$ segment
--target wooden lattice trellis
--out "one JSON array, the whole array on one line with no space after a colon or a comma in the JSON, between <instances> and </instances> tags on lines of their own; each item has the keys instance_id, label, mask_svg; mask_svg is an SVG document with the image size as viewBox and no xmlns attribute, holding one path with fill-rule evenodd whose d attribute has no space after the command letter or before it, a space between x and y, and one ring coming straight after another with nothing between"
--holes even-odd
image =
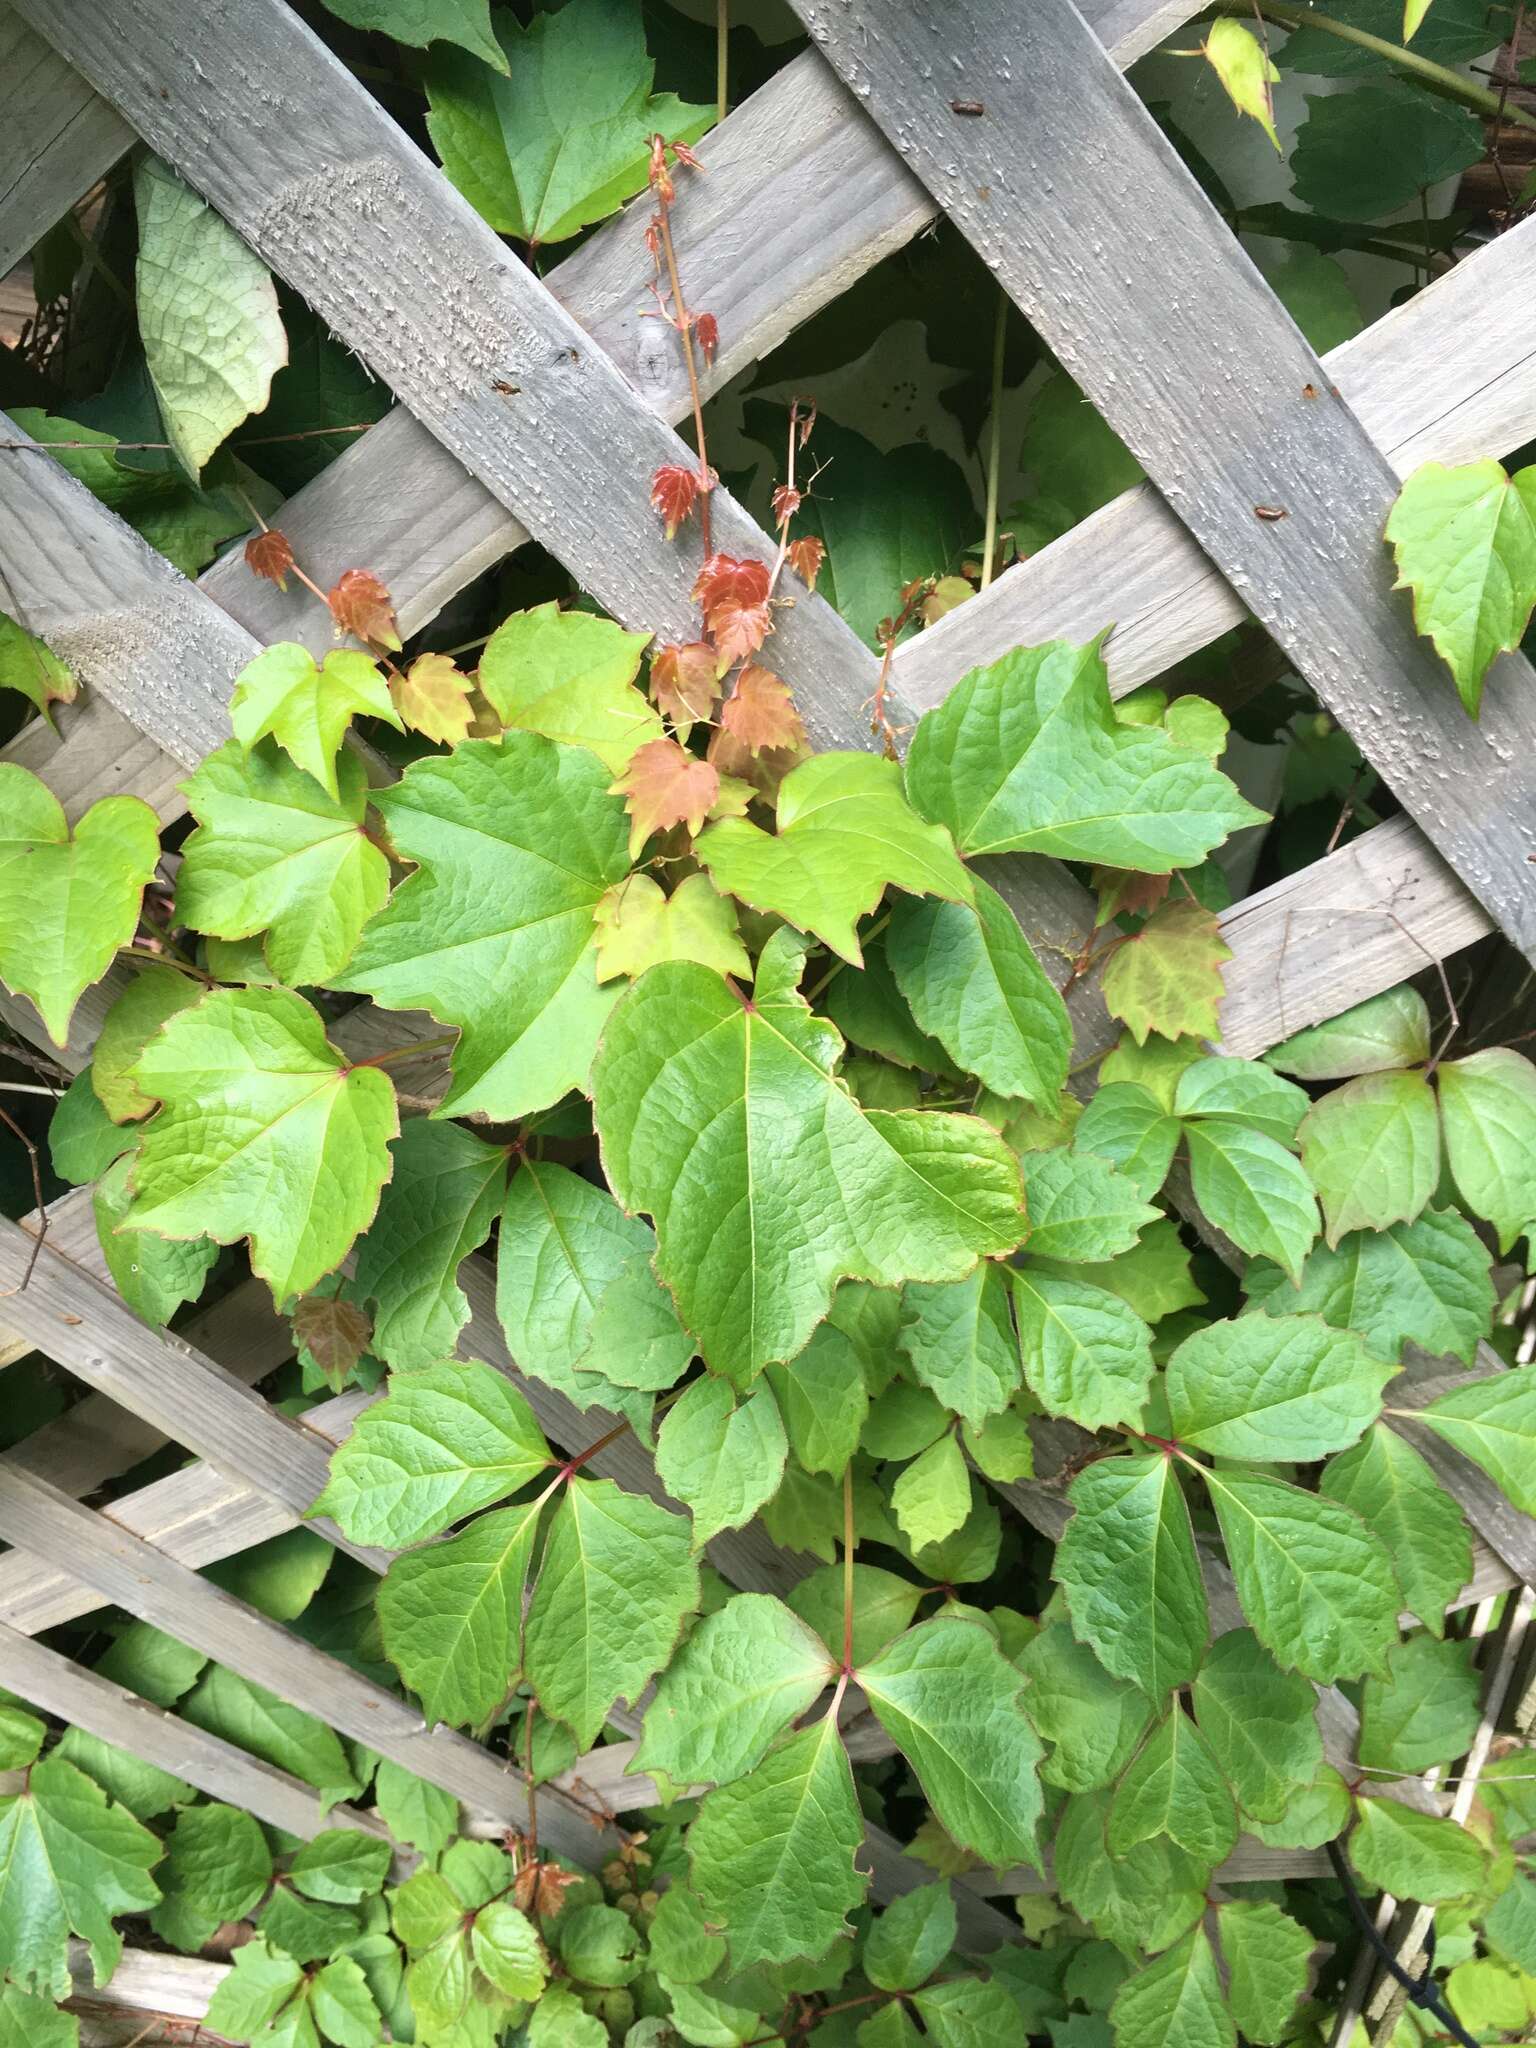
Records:
<instances>
[{"instance_id":1,"label":"wooden lattice trellis","mask_svg":"<svg viewBox=\"0 0 1536 2048\"><path fill-rule=\"evenodd\" d=\"M720 320L716 389L944 209L1144 465L1151 482L1125 494L898 653L894 674L900 720L1009 647L1116 625L1106 652L1119 695L1254 614L1395 790L1407 813L1228 911L1223 1048L1249 1056L1498 930L1536 957L1536 679L1520 656L1504 657L1474 727L1388 589L1380 533L1399 476L1427 458L1458 461L1528 439L1536 412L1536 221L1505 235L1320 364L1118 74L1197 9L1178 0L795 0L817 44L729 117L700 149L710 175L687 183L674 217L690 298ZM0 0L0 273L142 135L392 387L400 403L278 515L304 563L324 581L357 564L383 575L407 632L532 533L623 623L690 638L693 549L666 544L646 498L651 471L686 454L670 429L689 399L669 330L643 318L647 260L633 220L613 221L541 282L525 269L281 0L209 0L194 28L176 0ZM105 1280L87 1190L58 1204L29 1286L0 1303L4 1329L86 1381L92 1395L1 1460L0 1682L39 1705L298 1835L322 1824L310 1788L36 1643L38 1632L111 1601L146 1618L458 1796L476 1826L518 1825L526 1800L516 1772L200 1578L195 1569L295 1525L321 1488L327 1456L368 1396L344 1394L292 1422L252 1389L288 1352L264 1289L250 1281L173 1337L141 1325ZM184 810L176 781L227 737L231 683L264 642L329 643L316 607L252 578L236 554L191 584L42 453L0 450L0 600L76 669L89 689L56 734L39 720L0 753L43 774L72 817L108 791L137 792L168 822ZM775 649L817 743L866 746L876 660L825 602L811 597L781 616ZM612 1851L611 1815L654 1800L623 1741L594 1751L539 1797L544 1838L589 1867ZM1413 1435L1483 1539L1463 1605L1536 1580L1536 1528L1428 1432ZM1090 901L1059 866L1015 856L986 865L1044 959L1066 969L1091 921ZM514 1377L554 1442L578 1449L606 1425L516 1369L494 1317L492 1270L478 1255L461 1273L474 1311L462 1347ZM711 1560L738 1587L784 1590L805 1567L755 1525L712 1542ZM964 1943L987 1948L1017 1929L987 1897L1039 1887L1023 1872L958 1880ZM80 1499L169 1439L199 1460L95 1513ZM1310 1874L1324 1858L1244 1841L1223 1878ZM624 1435L593 1460L594 1471L663 1498L649 1454ZM880 1897L930 1877L874 1828L866 1850ZM1047 1480L999 1488L1043 1533L1060 1535L1065 1499ZM1358 1720L1335 1688L1319 1697L1327 1754L1348 1764ZM119 981L113 975L79 1007L67 1062L82 1066ZM332 1034L358 1057L403 1029L362 1006ZM772 543L721 493L716 543L761 556ZM1104 1009L1081 983L1070 998L1082 1056L1108 1041ZM34 1222L0 1227L0 1286L21 1281ZM29 1007L4 996L0 1013L37 1038ZM389 1560L315 1527L375 1571ZM855 1754L881 1754L882 1736L855 1730ZM333 1821L379 1831L375 1816L339 1810Z\"/></svg>"}]
</instances>

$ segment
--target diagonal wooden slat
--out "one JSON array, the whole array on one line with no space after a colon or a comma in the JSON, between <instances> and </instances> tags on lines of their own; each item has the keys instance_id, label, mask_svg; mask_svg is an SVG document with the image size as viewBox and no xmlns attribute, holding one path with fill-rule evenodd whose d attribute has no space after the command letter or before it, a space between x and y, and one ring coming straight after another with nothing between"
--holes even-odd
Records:
<instances>
[{"instance_id":1,"label":"diagonal wooden slat","mask_svg":"<svg viewBox=\"0 0 1536 2048\"><path fill-rule=\"evenodd\" d=\"M797 11L839 71L1139 459L1167 501L1514 943L1536 958L1536 893L1529 859L1536 792L1536 676L1519 656L1496 665L1481 722L1468 721L1431 648L1417 636L1380 557L1381 534L1397 488L1391 467L1333 387L1319 360L1068 0L1014 0L1005 11L979 0L796 0ZM985 108L980 118L953 111L960 96ZM1060 265L1067 247L1070 289L1061 289Z\"/></svg>"},{"instance_id":2,"label":"diagonal wooden slat","mask_svg":"<svg viewBox=\"0 0 1536 2048\"><path fill-rule=\"evenodd\" d=\"M332 1726L476 1808L518 1827L526 1822L526 1789L521 1774L466 1738L428 1725L405 1702L213 1585L158 1549L31 1475L0 1466L0 1535L25 1552L68 1556L75 1571L108 1600L215 1658L242 1676L326 1719ZM611 1855L617 1840L592 1812L564 1793L540 1797L540 1834L563 1853L591 1869Z\"/></svg>"},{"instance_id":3,"label":"diagonal wooden slat","mask_svg":"<svg viewBox=\"0 0 1536 2048\"><path fill-rule=\"evenodd\" d=\"M133 132L109 104L83 88L78 73L4 5L0 4L0 229L0 277L4 275L102 177L132 144Z\"/></svg>"}]
</instances>

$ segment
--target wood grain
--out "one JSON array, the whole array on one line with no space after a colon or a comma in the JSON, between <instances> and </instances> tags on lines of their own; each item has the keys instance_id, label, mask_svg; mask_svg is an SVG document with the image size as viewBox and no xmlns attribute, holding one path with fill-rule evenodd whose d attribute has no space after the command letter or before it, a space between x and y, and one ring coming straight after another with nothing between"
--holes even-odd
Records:
<instances>
[{"instance_id":1,"label":"wood grain","mask_svg":"<svg viewBox=\"0 0 1536 2048\"><path fill-rule=\"evenodd\" d=\"M1470 722L1381 565L1381 536L1398 484L1391 468L1270 289L1068 0L1015 0L1004 12L982 0L794 0L812 35L1107 420L1134 451L1167 502L1515 944L1536 958L1536 889L1527 855L1536 839L1536 679L1520 657L1504 657L1495 668L1482 721ZM982 119L955 116L952 95L985 102ZM1010 62L996 63L1001 32Z\"/></svg>"},{"instance_id":2,"label":"wood grain","mask_svg":"<svg viewBox=\"0 0 1536 2048\"><path fill-rule=\"evenodd\" d=\"M134 134L112 107L92 92L76 70L4 5L0 3L0 276L4 276L131 146Z\"/></svg>"}]
</instances>

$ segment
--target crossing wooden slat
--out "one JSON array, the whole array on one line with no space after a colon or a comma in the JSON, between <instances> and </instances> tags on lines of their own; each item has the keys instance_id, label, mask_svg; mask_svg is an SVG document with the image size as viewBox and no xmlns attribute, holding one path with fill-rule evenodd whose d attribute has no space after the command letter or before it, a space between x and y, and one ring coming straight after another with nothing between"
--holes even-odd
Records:
<instances>
[{"instance_id":1,"label":"crossing wooden slat","mask_svg":"<svg viewBox=\"0 0 1536 2048\"><path fill-rule=\"evenodd\" d=\"M1016 0L1004 10L984 0L794 0L812 36L1143 465L1175 512L1514 943L1536 958L1536 895L1529 858L1536 812L1536 676L1518 655L1495 665L1480 723L1468 720L1432 649L1415 635L1406 602L1393 595L1381 537L1398 481L1305 340L1069 0ZM953 111L960 97L986 109L980 117Z\"/></svg>"},{"instance_id":2,"label":"crossing wooden slat","mask_svg":"<svg viewBox=\"0 0 1536 2048\"><path fill-rule=\"evenodd\" d=\"M72 65L0 3L0 277L4 275L102 177L132 144L133 132L109 104L87 89Z\"/></svg>"}]
</instances>

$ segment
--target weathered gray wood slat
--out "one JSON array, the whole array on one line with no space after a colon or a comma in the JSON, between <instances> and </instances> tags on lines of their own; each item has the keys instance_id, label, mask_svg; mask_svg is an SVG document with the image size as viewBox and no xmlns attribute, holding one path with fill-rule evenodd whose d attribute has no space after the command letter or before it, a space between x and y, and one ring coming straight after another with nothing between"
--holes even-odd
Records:
<instances>
[{"instance_id":1,"label":"weathered gray wood slat","mask_svg":"<svg viewBox=\"0 0 1536 2048\"><path fill-rule=\"evenodd\" d=\"M427 1725L409 1705L213 1585L157 1548L29 1475L0 1467L0 1535L23 1551L69 1557L72 1568L114 1603L215 1658L244 1677L325 1718L332 1726L476 1808L520 1826L526 1823L526 1793L521 1774L464 1737ZM591 1869L606 1859L616 1845L611 1830L593 1824L597 1816L564 1793L542 1794L539 1803L540 1834L561 1852Z\"/></svg>"},{"instance_id":2,"label":"weathered gray wood slat","mask_svg":"<svg viewBox=\"0 0 1536 2048\"><path fill-rule=\"evenodd\" d=\"M63 1655L0 1623L0 1663L7 1687L31 1705L75 1725L192 1784L210 1796L243 1807L268 1824L305 1839L325 1828L350 1828L387 1841L393 1840L378 1818L343 1803L323 1815L316 1790L294 1776L148 1702ZM398 1873L403 1876L415 1858L397 1853Z\"/></svg>"},{"instance_id":3,"label":"weathered gray wood slat","mask_svg":"<svg viewBox=\"0 0 1536 2048\"><path fill-rule=\"evenodd\" d=\"M0 3L0 277L4 275L130 148L134 133L109 104L97 96L53 48Z\"/></svg>"},{"instance_id":4,"label":"weathered gray wood slat","mask_svg":"<svg viewBox=\"0 0 1536 2048\"><path fill-rule=\"evenodd\" d=\"M1536 812L1536 690L1528 663L1506 656L1493 673L1481 723L1468 721L1432 650L1419 638L1380 558L1382 529L1397 489L1394 474L1271 291L1068 0L1016 0L1004 12L984 0L796 0L797 11L834 64L1144 466L1164 497L1514 943L1536 955L1536 891L1528 858ZM954 114L950 101L962 95L987 107L980 119Z\"/></svg>"}]
</instances>

